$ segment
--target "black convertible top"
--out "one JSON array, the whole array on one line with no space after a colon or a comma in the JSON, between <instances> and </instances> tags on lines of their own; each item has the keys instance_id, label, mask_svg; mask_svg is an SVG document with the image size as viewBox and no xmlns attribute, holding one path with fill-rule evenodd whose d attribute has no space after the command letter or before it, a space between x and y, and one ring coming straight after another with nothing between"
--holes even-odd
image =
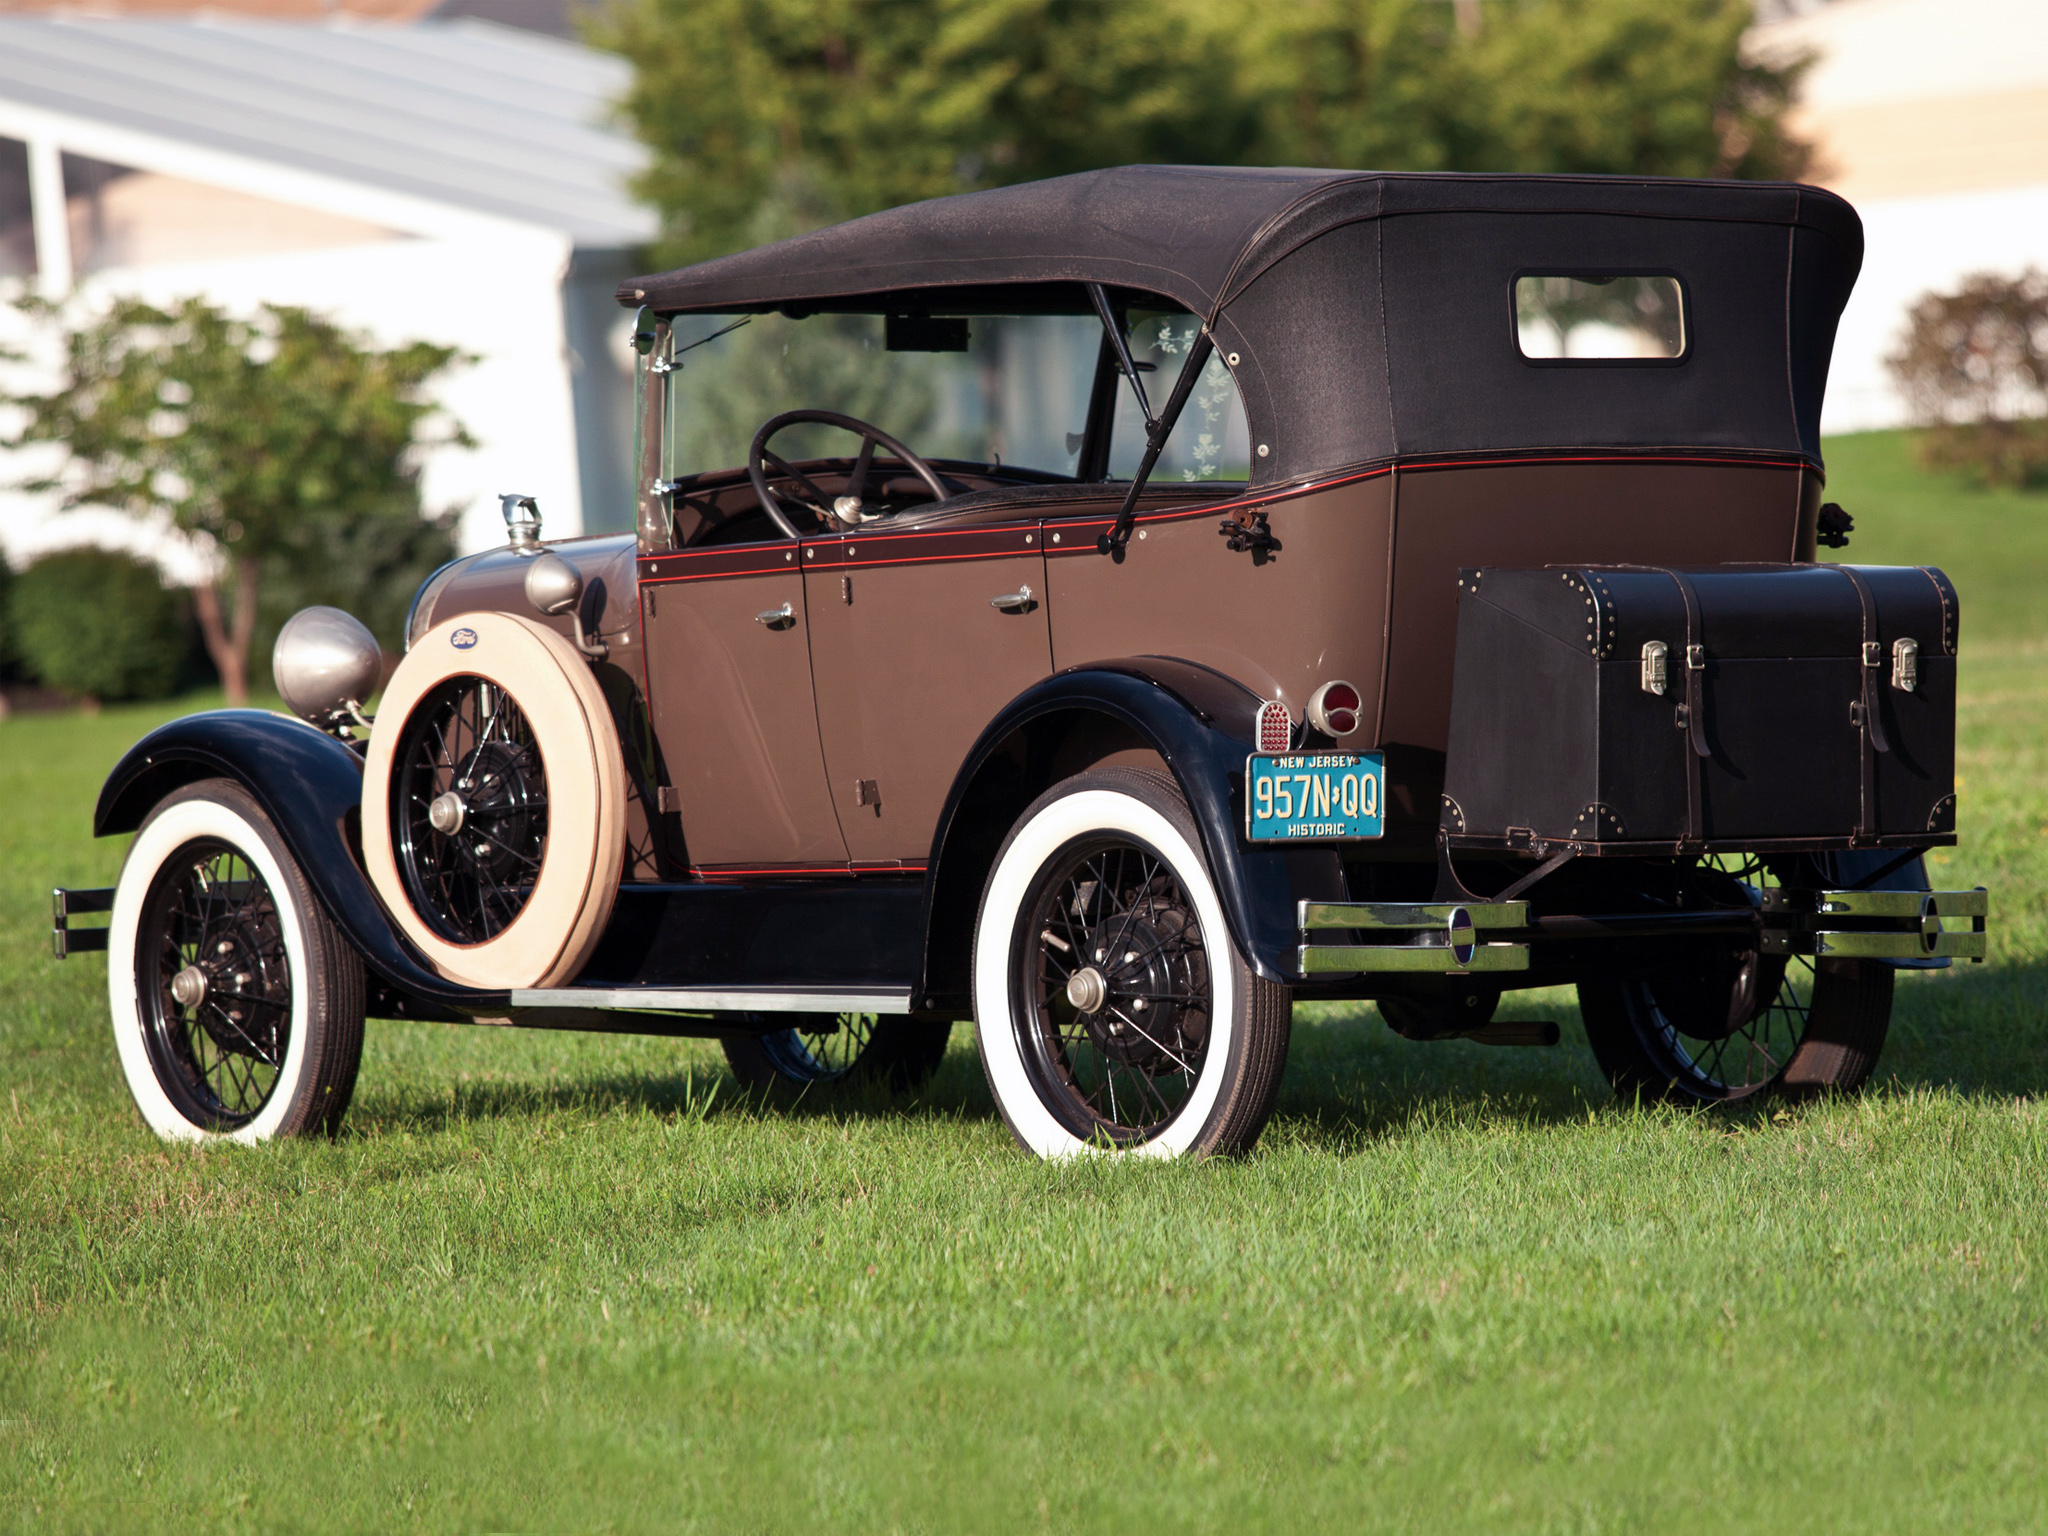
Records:
<instances>
[{"instance_id":1,"label":"black convertible top","mask_svg":"<svg viewBox=\"0 0 2048 1536\"><path fill-rule=\"evenodd\" d=\"M1818 415L1836 323L1862 260L1862 230L1854 209L1833 194L1804 185L1614 177L1408 174L1301 169L1130 166L915 203L676 271L626 280L618 298L665 313L835 309L974 314L1010 303L1086 312L1083 282L1163 297L1207 320L1239 383L1254 441L1270 445L1253 474L1263 484L1414 454L1571 447L1708 447L1818 457ZM1513 343L1512 280L1528 272L1669 272L1685 283L1690 343L1682 365L1531 366Z\"/></svg>"}]
</instances>

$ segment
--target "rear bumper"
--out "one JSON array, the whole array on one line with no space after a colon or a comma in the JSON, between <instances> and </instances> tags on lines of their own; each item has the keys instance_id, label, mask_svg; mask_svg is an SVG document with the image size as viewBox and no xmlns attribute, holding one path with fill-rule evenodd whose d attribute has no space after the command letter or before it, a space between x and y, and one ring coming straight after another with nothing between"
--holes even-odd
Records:
<instances>
[{"instance_id":1,"label":"rear bumper","mask_svg":"<svg viewBox=\"0 0 2048 1536\"><path fill-rule=\"evenodd\" d=\"M1460 975L1519 973L1542 968L1546 950L1568 945L1583 954L1582 945L1721 936L1750 940L1762 953L1879 960L1909 967L1958 958L1981 964L1988 950L1989 891L1794 891L1767 886L1755 908L1700 911L1544 912L1528 901L1400 903L1298 903L1302 942L1296 952L1296 973L1312 980L1405 973Z\"/></svg>"}]
</instances>

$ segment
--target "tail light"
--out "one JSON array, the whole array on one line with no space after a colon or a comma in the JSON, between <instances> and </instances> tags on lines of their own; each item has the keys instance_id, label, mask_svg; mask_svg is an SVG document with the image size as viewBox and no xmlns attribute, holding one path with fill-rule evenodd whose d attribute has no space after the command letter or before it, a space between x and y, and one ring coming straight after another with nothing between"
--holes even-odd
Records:
<instances>
[{"instance_id":1,"label":"tail light","mask_svg":"<svg viewBox=\"0 0 2048 1536\"><path fill-rule=\"evenodd\" d=\"M1356 731L1361 723L1362 697L1355 685L1339 680L1331 680L1317 688L1307 703L1306 714L1309 721L1317 730L1333 738L1346 736Z\"/></svg>"},{"instance_id":2,"label":"tail light","mask_svg":"<svg viewBox=\"0 0 2048 1536\"><path fill-rule=\"evenodd\" d=\"M1260 753L1286 753L1292 745L1292 722L1285 704L1277 700L1263 703L1257 713L1256 730L1257 747Z\"/></svg>"}]
</instances>

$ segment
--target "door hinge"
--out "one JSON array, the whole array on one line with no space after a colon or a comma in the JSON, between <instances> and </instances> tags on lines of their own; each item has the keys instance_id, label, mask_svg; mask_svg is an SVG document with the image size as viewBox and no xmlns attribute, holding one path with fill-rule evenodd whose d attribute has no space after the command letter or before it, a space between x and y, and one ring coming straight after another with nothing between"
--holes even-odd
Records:
<instances>
[{"instance_id":1,"label":"door hinge","mask_svg":"<svg viewBox=\"0 0 2048 1536\"><path fill-rule=\"evenodd\" d=\"M881 799L877 780L869 779L856 779L854 795L856 806L873 808L878 817L881 812Z\"/></svg>"}]
</instances>

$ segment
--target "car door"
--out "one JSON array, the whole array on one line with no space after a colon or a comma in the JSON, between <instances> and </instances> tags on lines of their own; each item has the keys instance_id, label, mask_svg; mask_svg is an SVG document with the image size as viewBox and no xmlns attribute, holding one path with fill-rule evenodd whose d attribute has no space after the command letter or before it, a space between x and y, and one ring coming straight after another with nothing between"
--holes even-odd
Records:
<instances>
[{"instance_id":1,"label":"car door","mask_svg":"<svg viewBox=\"0 0 2048 1536\"><path fill-rule=\"evenodd\" d=\"M844 869L848 853L828 791L816 722L801 544L786 540L645 556L641 564L640 592L646 629L651 713L681 817L690 862L698 871L738 873Z\"/></svg>"},{"instance_id":2,"label":"car door","mask_svg":"<svg viewBox=\"0 0 2048 1536\"><path fill-rule=\"evenodd\" d=\"M951 530L859 531L805 545L804 571L819 725L832 798L854 866L921 867L928 856L939 814L968 750L995 714L1020 692L1051 673L1051 649L1039 524L1035 521Z\"/></svg>"}]
</instances>

